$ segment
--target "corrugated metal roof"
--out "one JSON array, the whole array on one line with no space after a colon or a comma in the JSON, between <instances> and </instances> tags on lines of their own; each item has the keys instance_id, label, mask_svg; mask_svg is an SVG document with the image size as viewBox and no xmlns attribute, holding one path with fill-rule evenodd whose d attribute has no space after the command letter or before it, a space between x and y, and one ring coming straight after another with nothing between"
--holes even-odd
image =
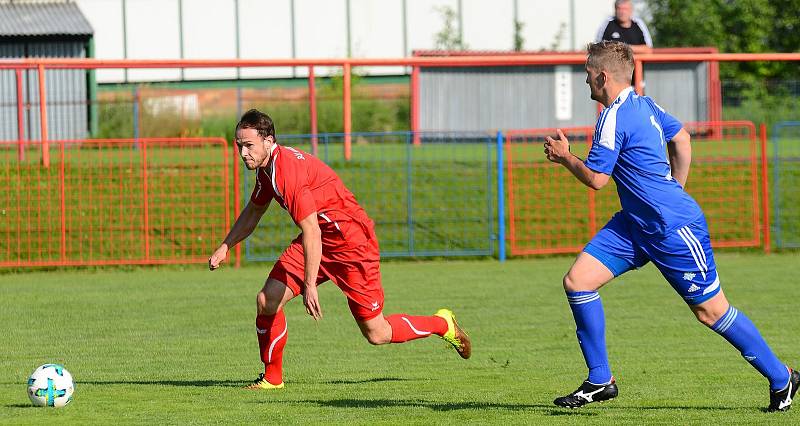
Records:
<instances>
[{"instance_id":1,"label":"corrugated metal roof","mask_svg":"<svg viewBox=\"0 0 800 426\"><path fill-rule=\"evenodd\" d=\"M76 4L72 3L0 3L0 37L7 36L34 36L57 35L93 35L93 29Z\"/></svg>"}]
</instances>

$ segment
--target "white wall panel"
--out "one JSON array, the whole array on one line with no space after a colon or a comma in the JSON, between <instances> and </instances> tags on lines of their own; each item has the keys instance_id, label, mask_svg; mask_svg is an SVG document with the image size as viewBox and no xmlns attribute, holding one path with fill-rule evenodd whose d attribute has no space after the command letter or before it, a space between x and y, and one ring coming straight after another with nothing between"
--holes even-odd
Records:
<instances>
[{"instance_id":1,"label":"white wall panel","mask_svg":"<svg viewBox=\"0 0 800 426\"><path fill-rule=\"evenodd\" d=\"M240 54L243 59L283 59L292 57L291 38L291 17L290 0L239 0L239 20ZM288 67L274 67L272 68L241 68L241 78L292 77L292 69Z\"/></svg>"},{"instance_id":2,"label":"white wall panel","mask_svg":"<svg viewBox=\"0 0 800 426\"><path fill-rule=\"evenodd\" d=\"M400 57L404 56L403 45L403 39L402 0L384 0L380 1L368 0L351 0L351 49L352 57L359 58L381 58ZM368 74L398 74L403 72L403 67L369 67L358 70Z\"/></svg>"},{"instance_id":3,"label":"white wall panel","mask_svg":"<svg viewBox=\"0 0 800 426\"><path fill-rule=\"evenodd\" d=\"M172 59L180 57L178 14L178 5L177 0L127 0L127 30L128 58L135 59ZM128 71L129 81L177 80L181 77L178 69L132 69Z\"/></svg>"},{"instance_id":4,"label":"white wall panel","mask_svg":"<svg viewBox=\"0 0 800 426\"><path fill-rule=\"evenodd\" d=\"M463 30L464 41L470 49L479 50L513 50L513 0L493 0L489 6L485 0L462 0Z\"/></svg>"},{"instance_id":5,"label":"white wall panel","mask_svg":"<svg viewBox=\"0 0 800 426\"><path fill-rule=\"evenodd\" d=\"M439 32L443 27L444 22L439 9L446 6L452 8L455 12L457 9L457 0L407 0L408 28L409 50L429 50L435 48L435 34ZM458 21L453 22L457 29Z\"/></svg>"},{"instance_id":6,"label":"white wall panel","mask_svg":"<svg viewBox=\"0 0 800 426\"><path fill-rule=\"evenodd\" d=\"M234 4L233 0L183 0L184 58L189 59L236 59L235 40L235 23ZM230 79L236 76L235 68L220 69L216 68L206 68L202 69L186 69L184 75L186 80L201 79Z\"/></svg>"},{"instance_id":7,"label":"white wall panel","mask_svg":"<svg viewBox=\"0 0 800 426\"><path fill-rule=\"evenodd\" d=\"M296 58L343 58L348 54L345 0L239 0L239 25L236 29L235 0L183 0L184 58L219 59L236 58L236 36L238 31L240 58L292 58L293 33ZM435 35L445 26L440 8L447 7L458 12L459 0L406 0L406 39L404 44L403 0L350 0L350 52L356 58L398 57L410 55L412 50L427 50L436 48ZM517 0L519 20L523 23L524 49L533 51L550 49L560 31L556 50L570 50L574 45L580 51L592 40L602 20L613 12L613 0ZM127 28L128 58L171 59L180 57L180 38L178 18L178 0L127 0ZM462 35L469 49L509 51L513 46L514 0L461 0ZM123 58L122 0L75 0L95 30L96 57L110 59ZM306 76L306 67L246 68L239 71L242 78L265 78ZM127 71L131 81L178 80L181 74L179 70L132 70ZM230 79L236 77L236 69L185 69L184 74L187 79ZM405 72L403 67L368 67L357 71L368 74L396 74ZM121 70L99 70L99 82L119 82L124 78ZM318 75L342 72L339 67L316 69ZM294 32L292 27L291 8L292 1L294 5ZM453 23L456 33L460 21L456 18ZM571 15L574 11L575 27L571 27ZM643 2L636 0L637 11Z\"/></svg>"},{"instance_id":8,"label":"white wall panel","mask_svg":"<svg viewBox=\"0 0 800 426\"><path fill-rule=\"evenodd\" d=\"M94 29L95 58L120 59L124 58L123 40L124 38L122 22L122 0L77 0L77 4L82 12ZM96 72L97 81L102 83L111 82L122 82L124 78L124 70L102 69Z\"/></svg>"},{"instance_id":9,"label":"white wall panel","mask_svg":"<svg viewBox=\"0 0 800 426\"><path fill-rule=\"evenodd\" d=\"M296 38L296 53L298 58L344 58L347 54L346 16L345 0L329 0L325 1L313 0L295 0ZM341 72L341 68L320 67L314 71L322 75ZM306 75L305 70L301 68L297 70L299 75Z\"/></svg>"}]
</instances>

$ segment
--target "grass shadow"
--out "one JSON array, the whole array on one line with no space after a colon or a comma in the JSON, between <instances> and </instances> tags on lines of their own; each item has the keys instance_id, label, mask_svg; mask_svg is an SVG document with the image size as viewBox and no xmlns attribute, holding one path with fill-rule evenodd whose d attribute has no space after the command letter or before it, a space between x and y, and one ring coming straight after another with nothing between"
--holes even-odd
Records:
<instances>
[{"instance_id":1,"label":"grass shadow","mask_svg":"<svg viewBox=\"0 0 800 426\"><path fill-rule=\"evenodd\" d=\"M76 383L76 385L97 385L101 386L108 385L152 385L169 386L192 387L241 387L248 383L248 380L143 380L110 380L106 381L101 380L97 381L81 381Z\"/></svg>"},{"instance_id":2,"label":"grass shadow","mask_svg":"<svg viewBox=\"0 0 800 426\"><path fill-rule=\"evenodd\" d=\"M532 404L508 404L485 402L439 402L420 400L419 399L409 400L371 399L351 399L318 400L312 400L296 401L294 402L314 404L322 407L345 408L381 408L404 407L418 407L427 408L434 411L479 410L505 410L514 411L551 409L552 405ZM588 412L584 415L595 415L597 414Z\"/></svg>"},{"instance_id":3,"label":"grass shadow","mask_svg":"<svg viewBox=\"0 0 800 426\"><path fill-rule=\"evenodd\" d=\"M632 406L618 407L626 409L651 410L693 410L716 411L728 411L741 410L748 407L735 407L713 406L687 406L669 405L667 406Z\"/></svg>"},{"instance_id":4,"label":"grass shadow","mask_svg":"<svg viewBox=\"0 0 800 426\"><path fill-rule=\"evenodd\" d=\"M32 408L39 408L41 407L36 407L30 403L26 404L8 404L4 406L7 408L19 408L23 409Z\"/></svg>"},{"instance_id":5,"label":"grass shadow","mask_svg":"<svg viewBox=\"0 0 800 426\"><path fill-rule=\"evenodd\" d=\"M396 377L377 377L375 378L364 379L356 380L334 380L319 382L321 384L360 384L371 383L390 382L413 381L413 379L409 379Z\"/></svg>"},{"instance_id":6,"label":"grass shadow","mask_svg":"<svg viewBox=\"0 0 800 426\"><path fill-rule=\"evenodd\" d=\"M191 387L242 387L251 382L251 380L212 380L207 380L105 380L81 381L76 383L78 386L83 385L96 385L100 386L113 385L149 385L168 386ZM413 380L395 377L377 377L368 379L354 380L334 380L318 382L293 382L291 383L322 384L330 384L339 385L372 383L389 382L409 381Z\"/></svg>"},{"instance_id":7,"label":"grass shadow","mask_svg":"<svg viewBox=\"0 0 800 426\"><path fill-rule=\"evenodd\" d=\"M475 401L469 402L439 402L416 399L400 399L396 400L384 399L333 399L331 400L310 400L292 401L298 403L308 403L323 407L344 408L381 408L404 407L416 407L427 408L433 411L478 410L536 411L551 416L597 416L603 411L659 410L679 410L684 411L688 410L705 411L731 411L740 410L742 407L700 406L645 406L607 405L577 409L561 409L549 404L516 404Z\"/></svg>"}]
</instances>

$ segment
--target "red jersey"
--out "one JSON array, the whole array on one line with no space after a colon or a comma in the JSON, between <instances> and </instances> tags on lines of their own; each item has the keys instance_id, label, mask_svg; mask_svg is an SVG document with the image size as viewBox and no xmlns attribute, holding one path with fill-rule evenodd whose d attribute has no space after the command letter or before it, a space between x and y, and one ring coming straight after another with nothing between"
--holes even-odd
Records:
<instances>
[{"instance_id":1,"label":"red jersey","mask_svg":"<svg viewBox=\"0 0 800 426\"><path fill-rule=\"evenodd\" d=\"M317 212L319 224L322 234L323 245L339 242L344 239L351 243L363 243L364 237L349 238L351 233L346 225L355 225L365 231L373 227L373 223L351 193L332 169L318 158L295 148L277 145L271 155L267 166L256 170L256 183L251 196L251 202L260 205L266 205L273 199L288 212L296 224L313 212Z\"/></svg>"}]
</instances>

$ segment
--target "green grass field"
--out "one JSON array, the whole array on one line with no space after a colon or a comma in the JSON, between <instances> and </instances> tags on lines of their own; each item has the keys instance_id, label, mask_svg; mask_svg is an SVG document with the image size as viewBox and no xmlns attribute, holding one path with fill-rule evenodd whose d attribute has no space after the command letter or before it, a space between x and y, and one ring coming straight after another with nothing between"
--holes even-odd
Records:
<instances>
[{"instance_id":1,"label":"green grass field","mask_svg":"<svg viewBox=\"0 0 800 426\"><path fill-rule=\"evenodd\" d=\"M387 312L431 313L443 305L453 308L474 340L473 358L464 362L437 338L381 347L370 346L359 334L340 291L328 282L320 289L324 318L318 324L305 314L300 299L288 305L289 339L285 354L285 390L273 392L251 392L239 388L261 370L254 331L254 297L268 269L268 264L209 272L202 266L57 271L0 274L0 317L3 355L0 359L0 423L7 424L117 424L258 423L417 424L490 423L525 424L788 424L800 422L800 406L787 413L769 414L760 411L767 404L767 383L722 338L699 324L652 265L623 277L601 291L607 315L609 354L622 393L616 401L572 411L552 406L554 396L573 390L586 374L574 333L574 324L559 281L571 261L571 257L506 261L464 261L388 262L383 268ZM800 264L795 253L772 255L722 253L717 258L725 291L734 304L755 322L778 355L791 365L800 366L797 332L800 326L794 294ZM25 393L25 379L36 366L48 362L62 362L77 380L74 402L63 409L32 408Z\"/></svg>"}]
</instances>

